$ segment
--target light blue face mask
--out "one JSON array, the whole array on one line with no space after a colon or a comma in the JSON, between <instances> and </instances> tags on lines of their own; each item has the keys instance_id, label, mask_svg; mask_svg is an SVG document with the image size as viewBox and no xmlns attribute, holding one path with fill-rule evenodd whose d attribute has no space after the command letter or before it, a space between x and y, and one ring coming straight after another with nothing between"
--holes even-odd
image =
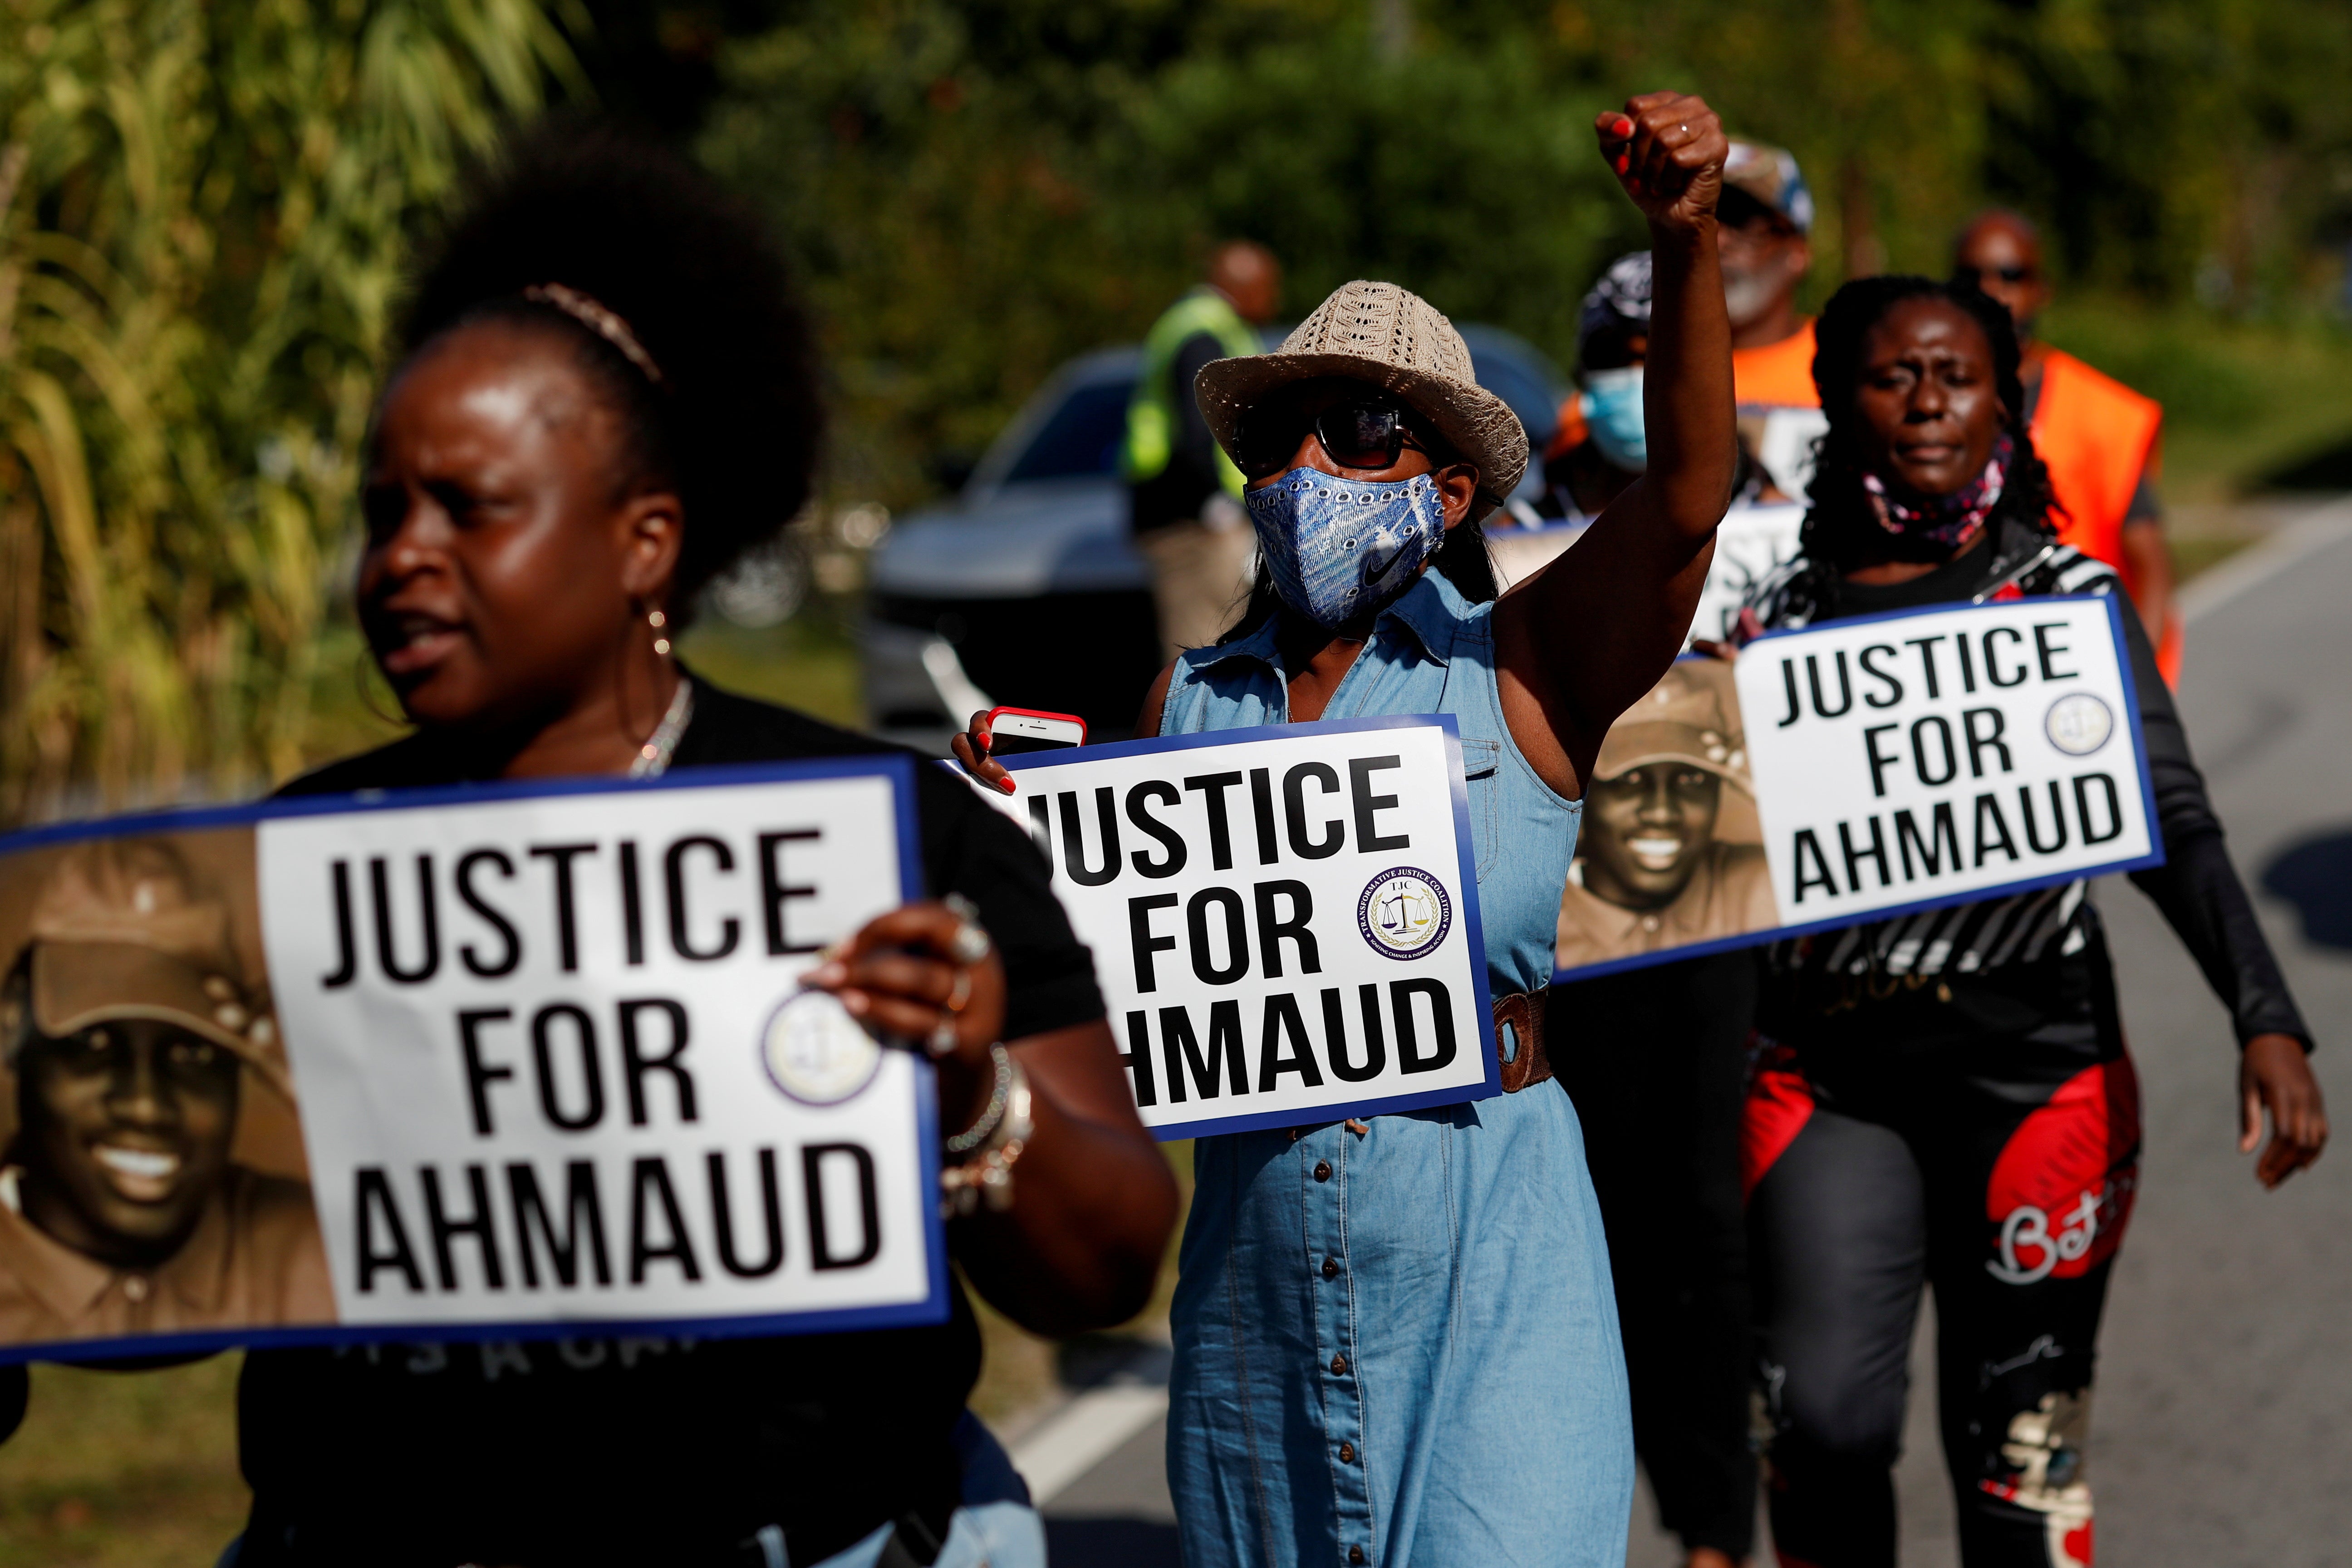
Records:
<instances>
[{"instance_id":1,"label":"light blue face mask","mask_svg":"<svg viewBox=\"0 0 2352 1568\"><path fill-rule=\"evenodd\" d=\"M1614 466L1635 473L1646 470L1647 460L1643 403L1643 368L1640 366L1586 372L1581 401L1582 410L1591 437L1604 458Z\"/></svg>"},{"instance_id":2,"label":"light blue face mask","mask_svg":"<svg viewBox=\"0 0 2352 1568\"><path fill-rule=\"evenodd\" d=\"M1304 466L1288 471L1272 485L1247 492L1246 500L1273 585L1283 603L1323 626L1333 627L1381 608L1409 589L1443 541L1445 529L1441 493L1428 474L1390 482L1348 481Z\"/></svg>"}]
</instances>

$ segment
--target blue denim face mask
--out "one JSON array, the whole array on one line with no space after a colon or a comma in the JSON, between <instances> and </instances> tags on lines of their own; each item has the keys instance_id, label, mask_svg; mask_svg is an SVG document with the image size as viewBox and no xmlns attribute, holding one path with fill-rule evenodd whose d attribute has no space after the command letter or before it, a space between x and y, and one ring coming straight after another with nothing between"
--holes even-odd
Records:
<instances>
[{"instance_id":1,"label":"blue denim face mask","mask_svg":"<svg viewBox=\"0 0 2352 1568\"><path fill-rule=\"evenodd\" d=\"M1611 464L1632 472L1644 472L1647 461L1643 403L1643 370L1640 365L1586 373L1581 402L1590 437Z\"/></svg>"},{"instance_id":2,"label":"blue denim face mask","mask_svg":"<svg viewBox=\"0 0 2352 1568\"><path fill-rule=\"evenodd\" d=\"M1275 590L1285 605L1327 628L1382 608L1410 588L1443 541L1445 529L1441 494L1430 475L1387 482L1347 480L1302 466L1245 497Z\"/></svg>"}]
</instances>

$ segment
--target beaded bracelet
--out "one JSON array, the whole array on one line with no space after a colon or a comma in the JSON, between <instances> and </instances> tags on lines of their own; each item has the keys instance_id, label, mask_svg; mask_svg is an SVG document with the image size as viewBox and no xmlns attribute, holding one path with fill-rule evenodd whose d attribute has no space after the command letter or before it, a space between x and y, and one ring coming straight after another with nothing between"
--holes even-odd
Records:
<instances>
[{"instance_id":1,"label":"beaded bracelet","mask_svg":"<svg viewBox=\"0 0 2352 1568\"><path fill-rule=\"evenodd\" d=\"M949 1165L941 1171L942 1217L970 1215L983 1194L992 1212L1003 1212L1014 1199L1012 1173L1034 1131L1031 1092L1024 1071L1006 1055L999 1058L1010 1076L1001 1079L1003 1110L995 1111L996 1121L976 1156L961 1164ZM983 1112L982 1122L989 1121L989 1113ZM999 1097L992 1096L992 1108Z\"/></svg>"},{"instance_id":2,"label":"beaded bracelet","mask_svg":"<svg viewBox=\"0 0 2352 1568\"><path fill-rule=\"evenodd\" d=\"M995 1132L1006 1111L1013 1079L1014 1066L1006 1048L999 1042L991 1046L990 1054L994 1068L994 1083L990 1100L972 1125L964 1131L943 1140L943 1149L950 1155L962 1156L982 1146Z\"/></svg>"}]
</instances>

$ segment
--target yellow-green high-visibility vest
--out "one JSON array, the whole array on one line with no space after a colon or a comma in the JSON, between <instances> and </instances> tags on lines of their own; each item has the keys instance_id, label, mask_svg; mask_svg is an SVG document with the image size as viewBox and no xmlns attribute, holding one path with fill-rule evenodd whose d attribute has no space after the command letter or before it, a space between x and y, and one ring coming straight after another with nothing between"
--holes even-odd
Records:
<instances>
[{"instance_id":1,"label":"yellow-green high-visibility vest","mask_svg":"<svg viewBox=\"0 0 2352 1568\"><path fill-rule=\"evenodd\" d=\"M1260 337L1219 290L1202 285L1182 297L1154 323L1145 341L1140 372L1128 409L1126 433L1120 455L1121 474L1132 484L1148 480L1162 473L1171 460L1179 418L1176 396L1192 396L1192 389L1172 387L1173 363L1183 342L1202 331L1215 338L1229 356L1253 355L1263 352ZM1242 474L1220 447L1215 458L1218 477L1227 493L1238 500L1244 490Z\"/></svg>"}]
</instances>

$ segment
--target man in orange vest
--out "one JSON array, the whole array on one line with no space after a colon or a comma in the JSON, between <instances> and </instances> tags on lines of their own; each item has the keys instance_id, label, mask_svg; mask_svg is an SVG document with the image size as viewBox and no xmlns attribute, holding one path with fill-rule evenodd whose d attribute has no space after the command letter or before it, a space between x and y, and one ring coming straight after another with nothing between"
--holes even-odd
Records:
<instances>
[{"instance_id":1,"label":"man in orange vest","mask_svg":"<svg viewBox=\"0 0 2352 1568\"><path fill-rule=\"evenodd\" d=\"M2161 405L2034 337L2034 321L2052 298L2036 226L2018 213L1995 208L1977 216L1961 233L1955 250L1955 280L1973 283L2011 312L2024 353L2021 371L2033 446L2049 471L2053 492L2063 513L2061 539L2119 570L2158 654L2158 666L2168 684L2177 683L2182 637L2173 601L2174 574L2156 487L2160 452Z\"/></svg>"},{"instance_id":2,"label":"man in orange vest","mask_svg":"<svg viewBox=\"0 0 2352 1568\"><path fill-rule=\"evenodd\" d=\"M1812 444L1826 427L1811 373L1815 348L1812 320L1799 313L1794 297L1811 262L1809 237L1815 212L1811 195L1793 154L1779 148L1734 138L1724 171L1717 233L1732 336L1735 394L1742 440L1779 490L1801 500L1811 474Z\"/></svg>"}]
</instances>

